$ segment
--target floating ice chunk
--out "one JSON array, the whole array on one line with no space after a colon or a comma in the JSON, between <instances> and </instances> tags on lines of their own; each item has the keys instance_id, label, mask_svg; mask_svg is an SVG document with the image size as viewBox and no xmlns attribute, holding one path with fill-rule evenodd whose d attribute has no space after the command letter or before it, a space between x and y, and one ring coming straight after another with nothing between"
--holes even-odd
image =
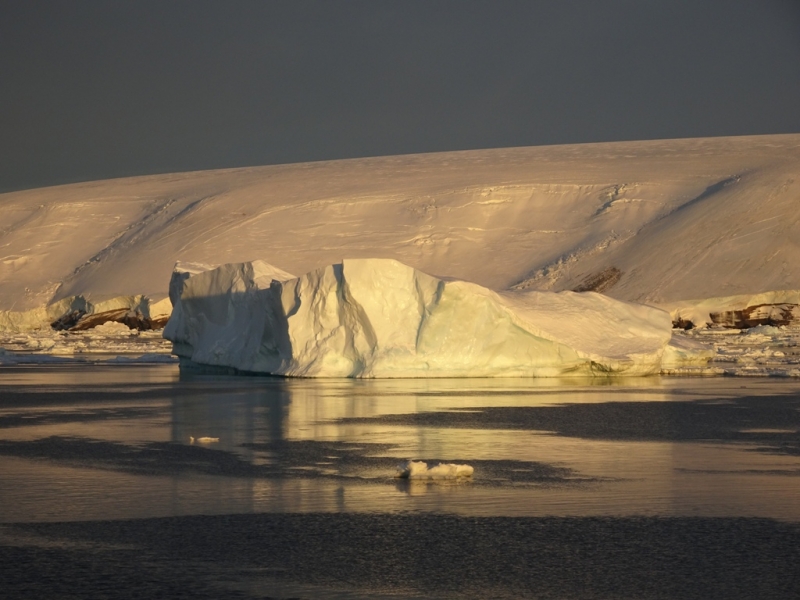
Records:
<instances>
[{"instance_id":1,"label":"floating ice chunk","mask_svg":"<svg viewBox=\"0 0 800 600\"><path fill-rule=\"evenodd\" d=\"M42 339L30 336L29 335L26 341L26 346L31 349L40 350L51 350L55 346L55 342L53 339L47 338Z\"/></svg>"},{"instance_id":2,"label":"floating ice chunk","mask_svg":"<svg viewBox=\"0 0 800 600\"><path fill-rule=\"evenodd\" d=\"M684 367L704 365L716 356L714 347L680 335L673 334L670 342L665 349L662 359L662 372L668 372L675 369L679 369Z\"/></svg>"},{"instance_id":3,"label":"floating ice chunk","mask_svg":"<svg viewBox=\"0 0 800 600\"><path fill-rule=\"evenodd\" d=\"M163 336L173 342L173 353L193 363L294 377L540 377L611 374L642 375L659 373L663 352L671 336L671 316L660 309L618 301L596 293L519 291L499 293L469 282L436 278L391 259L352 259L295 277L261 261L226 265L198 274L175 271L169 289L174 310Z\"/></svg>"},{"instance_id":4,"label":"floating ice chunk","mask_svg":"<svg viewBox=\"0 0 800 600\"><path fill-rule=\"evenodd\" d=\"M472 477L474 470L472 466L464 464L441 463L433 467L429 468L426 462L410 460L398 466L397 477L411 479L455 479Z\"/></svg>"},{"instance_id":5,"label":"floating ice chunk","mask_svg":"<svg viewBox=\"0 0 800 600\"><path fill-rule=\"evenodd\" d=\"M779 335L783 332L785 328L781 327L777 327L770 325L761 325L749 328L746 332L749 336L759 335L772 336Z\"/></svg>"},{"instance_id":6,"label":"floating ice chunk","mask_svg":"<svg viewBox=\"0 0 800 600\"><path fill-rule=\"evenodd\" d=\"M128 326L123 323L110 321L97 326L92 329L92 334L100 336L135 336L139 332L129 328Z\"/></svg>"},{"instance_id":7,"label":"floating ice chunk","mask_svg":"<svg viewBox=\"0 0 800 600\"><path fill-rule=\"evenodd\" d=\"M146 353L138 356L119 356L106 360L107 363L120 363L124 364L129 363L158 364L170 364L178 362L177 358L171 355L158 353Z\"/></svg>"}]
</instances>

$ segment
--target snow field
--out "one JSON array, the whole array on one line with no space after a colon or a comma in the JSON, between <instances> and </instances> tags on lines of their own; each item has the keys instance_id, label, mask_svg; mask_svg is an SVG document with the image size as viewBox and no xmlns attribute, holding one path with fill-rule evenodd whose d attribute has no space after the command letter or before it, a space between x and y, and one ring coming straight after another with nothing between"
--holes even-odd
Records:
<instances>
[{"instance_id":1,"label":"snow field","mask_svg":"<svg viewBox=\"0 0 800 600\"><path fill-rule=\"evenodd\" d=\"M306 273L347 258L393 258L429 274L450 276L498 291L510 289L560 291L591 288L618 299L661 306L693 298L716 298L800 288L800 213L800 134L643 141L452 152L160 175L83 183L0 194L0 329L27 313L79 299L95 304L119 297L145 296L154 303L166 297L170 273L177 260L219 265L264 258L295 273ZM42 324L61 315L46 314L37 319Z\"/></svg>"}]
</instances>

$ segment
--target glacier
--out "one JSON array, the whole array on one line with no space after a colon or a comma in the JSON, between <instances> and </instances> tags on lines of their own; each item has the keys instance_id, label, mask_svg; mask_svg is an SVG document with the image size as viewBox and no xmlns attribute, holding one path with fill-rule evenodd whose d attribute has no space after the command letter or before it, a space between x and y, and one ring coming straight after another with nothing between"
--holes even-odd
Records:
<instances>
[{"instance_id":1,"label":"glacier","mask_svg":"<svg viewBox=\"0 0 800 600\"><path fill-rule=\"evenodd\" d=\"M671 314L658 308L616 300L593 292L494 291L471 282L432 276L392 259L346 259L296 277L263 261L226 264L215 268L178 263L173 272L169 290L173 313L163 333L185 366L200 365L228 368L238 371L298 377L411 378L428 377L540 377L606 375L646 375L658 373L672 334Z\"/></svg>"}]
</instances>

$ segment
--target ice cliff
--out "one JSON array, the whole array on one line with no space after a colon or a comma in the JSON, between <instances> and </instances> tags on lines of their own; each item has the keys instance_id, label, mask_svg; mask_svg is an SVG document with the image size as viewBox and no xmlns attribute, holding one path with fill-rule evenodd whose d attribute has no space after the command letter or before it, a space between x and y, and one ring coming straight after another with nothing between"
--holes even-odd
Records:
<instances>
[{"instance_id":1,"label":"ice cliff","mask_svg":"<svg viewBox=\"0 0 800 600\"><path fill-rule=\"evenodd\" d=\"M351 259L295 277L262 261L230 264L207 270L197 265L177 265L170 282L170 295L174 309L164 334L184 364L199 363L250 372L302 377L535 377L610 374L641 375L658 373L673 327L669 313L656 308L619 301L596 293L517 291L499 293L473 283L434 277L391 259Z\"/></svg>"},{"instance_id":2,"label":"ice cliff","mask_svg":"<svg viewBox=\"0 0 800 600\"><path fill-rule=\"evenodd\" d=\"M145 295L120 296L96 302L80 295L69 297L47 305L24 311L0 311L0 332L27 332L39 330L67 330L76 331L89 329L108 322L121 322L133 329L159 329L164 326L172 310L172 306L167 298L155 303Z\"/></svg>"}]
</instances>

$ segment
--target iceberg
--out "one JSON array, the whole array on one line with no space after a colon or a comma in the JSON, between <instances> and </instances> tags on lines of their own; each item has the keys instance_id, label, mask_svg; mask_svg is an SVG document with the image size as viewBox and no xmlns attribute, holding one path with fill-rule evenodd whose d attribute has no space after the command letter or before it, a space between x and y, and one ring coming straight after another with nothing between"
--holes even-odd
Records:
<instances>
[{"instance_id":1,"label":"iceberg","mask_svg":"<svg viewBox=\"0 0 800 600\"><path fill-rule=\"evenodd\" d=\"M256 373L295 377L407 378L434 377L540 377L606 375L647 375L660 372L663 354L671 338L671 317L665 310L619 301L596 293L521 291L497 292L470 282L432 276L392 259L346 259L296 277L263 261L228 264L205 270L199 265L176 265L169 287L173 312L163 334L184 366L203 365Z\"/></svg>"}]
</instances>

